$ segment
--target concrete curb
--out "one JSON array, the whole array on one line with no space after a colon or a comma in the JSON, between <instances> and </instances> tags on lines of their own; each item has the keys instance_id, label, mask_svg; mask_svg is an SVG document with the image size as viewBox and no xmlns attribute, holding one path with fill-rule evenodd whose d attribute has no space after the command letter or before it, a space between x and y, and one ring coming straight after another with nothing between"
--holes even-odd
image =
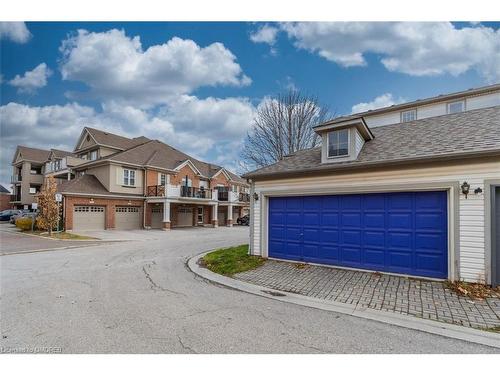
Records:
<instances>
[{"instance_id":1,"label":"concrete curb","mask_svg":"<svg viewBox=\"0 0 500 375\"><path fill-rule=\"evenodd\" d=\"M326 301L293 293L276 290L252 284L214 273L198 265L198 260L211 251L208 251L190 258L187 263L188 268L195 274L212 282L237 290L268 298L313 308L341 313L348 315L367 319L425 332L442 336L466 341L496 348L500 348L500 334L493 333L471 328L404 315L388 312L364 308L356 308L351 305L332 301Z\"/></svg>"}]
</instances>

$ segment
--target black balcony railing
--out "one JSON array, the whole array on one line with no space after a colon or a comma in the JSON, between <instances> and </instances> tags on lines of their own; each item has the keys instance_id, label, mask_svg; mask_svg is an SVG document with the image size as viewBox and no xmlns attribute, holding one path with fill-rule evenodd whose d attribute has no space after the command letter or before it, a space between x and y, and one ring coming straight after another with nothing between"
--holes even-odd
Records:
<instances>
[{"instance_id":1,"label":"black balcony railing","mask_svg":"<svg viewBox=\"0 0 500 375\"><path fill-rule=\"evenodd\" d=\"M247 193L239 193L239 201L242 202L250 202L250 195Z\"/></svg>"},{"instance_id":2,"label":"black balcony railing","mask_svg":"<svg viewBox=\"0 0 500 375\"><path fill-rule=\"evenodd\" d=\"M182 198L183 197L197 198L206 199L211 199L211 190L203 188L198 188L185 186L181 186L180 193Z\"/></svg>"},{"instance_id":3,"label":"black balcony railing","mask_svg":"<svg viewBox=\"0 0 500 375\"><path fill-rule=\"evenodd\" d=\"M165 194L165 186L163 185L156 185L152 186L148 186L147 189L147 196L164 196Z\"/></svg>"},{"instance_id":4,"label":"black balcony railing","mask_svg":"<svg viewBox=\"0 0 500 375\"><path fill-rule=\"evenodd\" d=\"M221 201L228 201L229 199L229 192L227 191L223 191L219 190L218 193L218 200Z\"/></svg>"}]
</instances>

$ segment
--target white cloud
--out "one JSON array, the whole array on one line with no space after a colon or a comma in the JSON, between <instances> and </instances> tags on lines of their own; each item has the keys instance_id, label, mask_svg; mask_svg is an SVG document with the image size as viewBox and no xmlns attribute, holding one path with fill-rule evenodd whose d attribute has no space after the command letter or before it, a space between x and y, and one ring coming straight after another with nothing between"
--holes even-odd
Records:
<instances>
[{"instance_id":1,"label":"white cloud","mask_svg":"<svg viewBox=\"0 0 500 375\"><path fill-rule=\"evenodd\" d=\"M243 72L234 55L221 43L216 42L202 48L193 41L174 37L164 44L152 46L143 51L139 36L128 37L123 30L112 29L106 32L96 33L83 30L63 41L60 51L62 52L61 71L63 79L81 81L87 84L95 95L104 99L144 105L152 105L164 102L173 95L188 94L200 87L221 85L242 86L250 84L251 80Z\"/></svg>"},{"instance_id":2,"label":"white cloud","mask_svg":"<svg viewBox=\"0 0 500 375\"><path fill-rule=\"evenodd\" d=\"M250 34L250 40L255 43L265 43L271 45L275 44L279 29L275 27L268 25L263 25L257 29L257 30Z\"/></svg>"},{"instance_id":3,"label":"white cloud","mask_svg":"<svg viewBox=\"0 0 500 375\"><path fill-rule=\"evenodd\" d=\"M295 46L318 54L324 58L345 67L362 66L367 64L365 56L370 53L380 55L382 64L390 71L400 72L416 76L428 76L444 74L459 75L473 68L488 81L494 82L500 79L500 31L479 25L459 29L449 22L432 22L423 23L407 22L403 23L389 22L360 23L356 22L338 22L332 23L300 22L298 23L285 23L280 26L294 42Z\"/></svg>"},{"instance_id":4,"label":"white cloud","mask_svg":"<svg viewBox=\"0 0 500 375\"><path fill-rule=\"evenodd\" d=\"M10 103L0 107L0 122L2 138L0 181L8 181L11 171L10 164L16 145L20 144L40 148L58 148L72 150L79 134L84 126L96 127L127 136L134 137L142 135L163 141L195 157L214 162L221 161L231 166L240 148L232 150L229 145L239 144L249 128L253 119L254 107L246 98L231 98L223 99L211 98L201 99L186 95L178 97L176 102L160 108L148 110L112 101L104 103L101 111L74 103L63 105L54 105L38 107L15 103Z\"/></svg>"},{"instance_id":5,"label":"white cloud","mask_svg":"<svg viewBox=\"0 0 500 375\"><path fill-rule=\"evenodd\" d=\"M7 39L17 43L26 43L32 36L24 22L0 22L0 40Z\"/></svg>"},{"instance_id":6,"label":"white cloud","mask_svg":"<svg viewBox=\"0 0 500 375\"><path fill-rule=\"evenodd\" d=\"M35 68L31 71L26 71L23 76L17 75L11 80L9 82L10 85L16 87L19 93L34 93L38 89L43 87L47 85L47 79L52 73L45 63L41 63Z\"/></svg>"},{"instance_id":7,"label":"white cloud","mask_svg":"<svg viewBox=\"0 0 500 375\"><path fill-rule=\"evenodd\" d=\"M352 106L352 114L357 113L364 112L370 110L386 107L393 105L398 104L405 102L405 100L401 98L395 99L391 93L386 93L381 95L376 97L376 98L369 102L363 102L356 104Z\"/></svg>"}]
</instances>

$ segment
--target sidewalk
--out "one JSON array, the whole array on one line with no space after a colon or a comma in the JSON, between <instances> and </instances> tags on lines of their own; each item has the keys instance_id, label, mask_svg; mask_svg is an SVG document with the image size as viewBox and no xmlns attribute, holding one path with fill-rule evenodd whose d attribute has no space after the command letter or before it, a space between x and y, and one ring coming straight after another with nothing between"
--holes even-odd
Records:
<instances>
[{"instance_id":1,"label":"sidewalk","mask_svg":"<svg viewBox=\"0 0 500 375\"><path fill-rule=\"evenodd\" d=\"M403 277L309 265L298 265L294 263L268 260L264 265L257 269L234 275L236 279L260 286L286 292L294 293L323 300L333 301L351 305L356 308L364 308L401 314L474 328L486 329L500 326L500 298L494 297L483 300L474 300L470 298L458 295L454 292L445 288L442 282L421 280Z\"/></svg>"}]
</instances>

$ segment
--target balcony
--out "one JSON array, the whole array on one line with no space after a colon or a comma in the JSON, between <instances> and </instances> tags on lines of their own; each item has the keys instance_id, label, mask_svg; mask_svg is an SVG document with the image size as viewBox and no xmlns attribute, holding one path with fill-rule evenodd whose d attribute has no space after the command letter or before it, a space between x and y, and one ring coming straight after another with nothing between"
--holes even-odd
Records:
<instances>
[{"instance_id":1,"label":"balcony","mask_svg":"<svg viewBox=\"0 0 500 375\"><path fill-rule=\"evenodd\" d=\"M206 199L211 199L211 190L202 188L198 188L185 186L181 186L180 189L180 196L183 197L195 198Z\"/></svg>"},{"instance_id":2,"label":"balcony","mask_svg":"<svg viewBox=\"0 0 500 375\"><path fill-rule=\"evenodd\" d=\"M152 186L148 186L147 189L147 196L158 197L166 196L165 195L165 186L163 185L154 185Z\"/></svg>"},{"instance_id":3,"label":"balcony","mask_svg":"<svg viewBox=\"0 0 500 375\"><path fill-rule=\"evenodd\" d=\"M247 193L239 193L239 201L242 202L250 202L250 195Z\"/></svg>"},{"instance_id":4,"label":"balcony","mask_svg":"<svg viewBox=\"0 0 500 375\"><path fill-rule=\"evenodd\" d=\"M221 201L229 201L229 192L227 191L218 190L218 200Z\"/></svg>"},{"instance_id":5,"label":"balcony","mask_svg":"<svg viewBox=\"0 0 500 375\"><path fill-rule=\"evenodd\" d=\"M20 175L14 175L12 176L11 177L11 183L18 183L22 182L22 176Z\"/></svg>"}]
</instances>

